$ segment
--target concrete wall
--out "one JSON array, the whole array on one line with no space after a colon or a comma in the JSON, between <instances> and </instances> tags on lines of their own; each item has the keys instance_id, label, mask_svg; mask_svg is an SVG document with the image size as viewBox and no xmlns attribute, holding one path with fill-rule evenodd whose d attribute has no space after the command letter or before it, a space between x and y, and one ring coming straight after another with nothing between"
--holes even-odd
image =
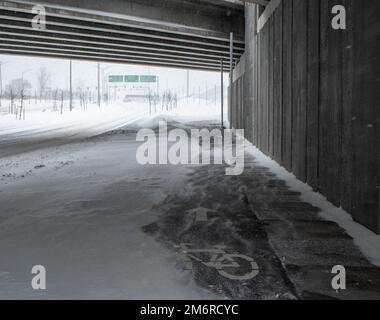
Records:
<instances>
[{"instance_id":1,"label":"concrete wall","mask_svg":"<svg viewBox=\"0 0 380 320\"><path fill-rule=\"evenodd\" d=\"M259 8L254 5L246 6L246 38L245 73L234 81L231 121L235 128L244 128L248 139L299 178L327 197L329 201L351 213L354 219L374 231L380 233L379 185L380 147L379 115L380 103L380 40L380 0L283 0L263 29L257 35L256 22ZM331 26L331 9L336 4L343 4L347 10L347 30L334 31Z\"/></svg>"}]
</instances>

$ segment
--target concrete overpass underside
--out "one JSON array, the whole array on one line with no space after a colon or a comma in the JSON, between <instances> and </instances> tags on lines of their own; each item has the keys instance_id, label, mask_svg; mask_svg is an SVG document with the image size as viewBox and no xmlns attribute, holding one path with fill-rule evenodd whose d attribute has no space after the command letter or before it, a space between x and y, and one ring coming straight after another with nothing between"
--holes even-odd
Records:
<instances>
[{"instance_id":1,"label":"concrete overpass underside","mask_svg":"<svg viewBox=\"0 0 380 320\"><path fill-rule=\"evenodd\" d=\"M0 1L0 54L14 54L108 62L140 64L211 71L220 71L223 58L225 71L229 71L230 47L230 32L234 32L234 59L238 61L244 50L244 3L239 1L195 0L167 0L163 1L145 0L114 0L108 1L92 0L88 1L58 0L48 0L39 2L26 0L28 1ZM31 10L35 4L42 4L46 11L46 30L33 30L32 21L36 15Z\"/></svg>"}]
</instances>

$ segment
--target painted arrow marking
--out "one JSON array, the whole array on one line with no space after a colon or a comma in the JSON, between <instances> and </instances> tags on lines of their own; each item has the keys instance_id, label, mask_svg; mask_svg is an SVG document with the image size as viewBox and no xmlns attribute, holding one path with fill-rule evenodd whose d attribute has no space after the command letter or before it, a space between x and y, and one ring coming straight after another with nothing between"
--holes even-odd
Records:
<instances>
[{"instance_id":1,"label":"painted arrow marking","mask_svg":"<svg viewBox=\"0 0 380 320\"><path fill-rule=\"evenodd\" d=\"M194 213L195 215L195 221L198 222L206 222L208 221L208 217L207 213L210 212L216 212L215 210L209 209L202 207L198 207L200 208L196 208L191 210L186 211L189 213Z\"/></svg>"}]
</instances>

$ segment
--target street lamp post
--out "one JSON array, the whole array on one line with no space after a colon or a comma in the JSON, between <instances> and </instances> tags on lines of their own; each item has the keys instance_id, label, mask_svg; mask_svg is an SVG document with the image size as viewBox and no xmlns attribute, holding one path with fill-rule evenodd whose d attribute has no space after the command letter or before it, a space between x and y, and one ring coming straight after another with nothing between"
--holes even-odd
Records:
<instances>
[{"instance_id":1,"label":"street lamp post","mask_svg":"<svg viewBox=\"0 0 380 320\"><path fill-rule=\"evenodd\" d=\"M100 86L100 64L98 61L97 66L97 79L98 83L97 88L98 89L97 92L98 95L97 100L98 102L98 106L100 109L101 103Z\"/></svg>"},{"instance_id":2,"label":"street lamp post","mask_svg":"<svg viewBox=\"0 0 380 320\"><path fill-rule=\"evenodd\" d=\"M108 66L102 67L100 62L97 62L97 67L96 65L97 71L97 103L99 108L101 107L101 103L102 91L104 92L104 71L108 69L110 67ZM100 87L102 86L103 88ZM102 81L102 85L101 83Z\"/></svg>"},{"instance_id":3,"label":"street lamp post","mask_svg":"<svg viewBox=\"0 0 380 320\"><path fill-rule=\"evenodd\" d=\"M72 83L72 61L70 58L70 64L69 79L70 77L69 82L69 90L70 92L69 91L70 98L69 96L70 102L70 111L74 110L73 109L73 100Z\"/></svg>"},{"instance_id":4,"label":"street lamp post","mask_svg":"<svg viewBox=\"0 0 380 320\"><path fill-rule=\"evenodd\" d=\"M3 91L2 74L2 66L8 63L9 62L1 62L0 60L0 108L2 107L2 103Z\"/></svg>"},{"instance_id":5,"label":"street lamp post","mask_svg":"<svg viewBox=\"0 0 380 320\"><path fill-rule=\"evenodd\" d=\"M20 121L22 116L24 121L25 119L25 115L26 113L23 98L24 100L23 94L24 96L24 93L20 93L21 105L19 120L20 118ZM31 71L31 69L29 69L27 70L22 72L21 77L21 85L24 89L24 74L25 74Z\"/></svg>"},{"instance_id":6,"label":"street lamp post","mask_svg":"<svg viewBox=\"0 0 380 320\"><path fill-rule=\"evenodd\" d=\"M108 88L105 77L106 77L105 72L105 71L111 67L107 66L100 68L100 69L102 81L102 92L98 92L101 97L103 92L103 97L105 91L107 95L107 105L108 103Z\"/></svg>"}]
</instances>

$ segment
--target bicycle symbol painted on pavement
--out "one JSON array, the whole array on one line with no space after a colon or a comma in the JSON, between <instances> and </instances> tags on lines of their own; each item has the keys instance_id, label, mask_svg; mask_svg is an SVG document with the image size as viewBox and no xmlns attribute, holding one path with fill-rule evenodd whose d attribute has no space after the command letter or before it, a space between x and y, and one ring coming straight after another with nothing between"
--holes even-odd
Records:
<instances>
[{"instance_id":1,"label":"bicycle symbol painted on pavement","mask_svg":"<svg viewBox=\"0 0 380 320\"><path fill-rule=\"evenodd\" d=\"M210 268L215 268L221 276L231 280L244 281L251 280L259 274L259 268L254 259L248 256L234 253L232 254L226 252L227 247L220 245L214 246L209 249L192 249L190 244L185 243L175 247L182 249L181 252L184 256L184 259L186 263L186 270L192 270L194 261L201 263Z\"/></svg>"}]
</instances>

